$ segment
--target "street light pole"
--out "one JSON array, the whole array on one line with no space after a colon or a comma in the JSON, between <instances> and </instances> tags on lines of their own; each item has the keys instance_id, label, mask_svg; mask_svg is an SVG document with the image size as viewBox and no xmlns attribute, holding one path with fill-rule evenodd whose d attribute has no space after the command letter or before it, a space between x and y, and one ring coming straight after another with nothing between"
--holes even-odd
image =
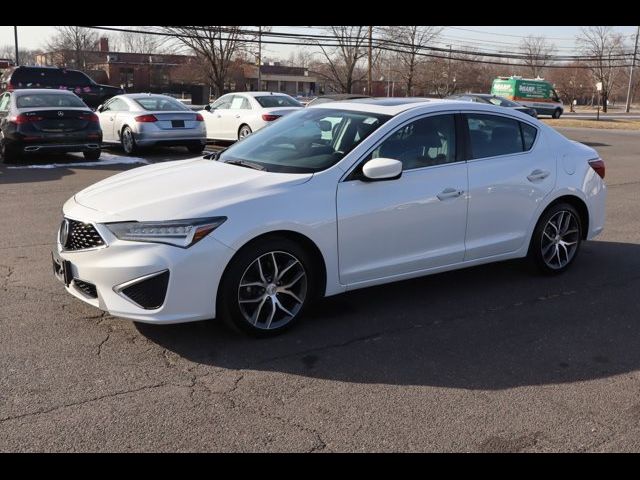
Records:
<instances>
[{"instance_id":1,"label":"street light pole","mask_svg":"<svg viewBox=\"0 0 640 480\"><path fill-rule=\"evenodd\" d=\"M14 30L15 48L15 62L16 66L19 66L19 56L18 39L18 35L17 26L14 26Z\"/></svg>"},{"instance_id":2,"label":"street light pole","mask_svg":"<svg viewBox=\"0 0 640 480\"><path fill-rule=\"evenodd\" d=\"M369 47L368 51L369 55L368 62L368 95L371 96L372 92L372 26L369 26Z\"/></svg>"},{"instance_id":3,"label":"street light pole","mask_svg":"<svg viewBox=\"0 0 640 480\"><path fill-rule=\"evenodd\" d=\"M258 48L259 46L258 55L258 84L257 91L261 91L261 42L262 30L262 26L259 26L259 33Z\"/></svg>"},{"instance_id":4,"label":"street light pole","mask_svg":"<svg viewBox=\"0 0 640 480\"><path fill-rule=\"evenodd\" d=\"M626 105L625 112L630 112L631 92L633 76L633 71L635 64L638 46L638 37L640 33L640 26L638 26L637 29L633 56L632 63L630 68L629 81Z\"/></svg>"}]
</instances>

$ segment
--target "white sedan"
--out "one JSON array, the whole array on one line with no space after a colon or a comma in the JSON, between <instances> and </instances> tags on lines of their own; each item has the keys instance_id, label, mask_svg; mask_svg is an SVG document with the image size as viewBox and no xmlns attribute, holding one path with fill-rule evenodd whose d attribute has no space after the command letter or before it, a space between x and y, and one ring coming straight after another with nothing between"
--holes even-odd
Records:
<instances>
[{"instance_id":1,"label":"white sedan","mask_svg":"<svg viewBox=\"0 0 640 480\"><path fill-rule=\"evenodd\" d=\"M269 92L242 92L227 94L222 96L199 112L205 120L207 139L214 140L221 140L236 141L262 128L274 120L305 107L292 97L286 94Z\"/></svg>"},{"instance_id":2,"label":"white sedan","mask_svg":"<svg viewBox=\"0 0 640 480\"><path fill-rule=\"evenodd\" d=\"M313 298L334 295L349 290L497 261L526 257L544 273L555 274L565 271L575 260L582 242L600 234L605 221L604 163L593 148L571 141L529 115L490 105L451 101L401 98L328 103L298 111L235 144L214 159L203 158L154 164L117 174L79 192L65 203L57 250L53 254L54 270L71 295L118 316L159 325L220 317L239 330L258 335L275 334L295 324Z\"/></svg>"}]
</instances>

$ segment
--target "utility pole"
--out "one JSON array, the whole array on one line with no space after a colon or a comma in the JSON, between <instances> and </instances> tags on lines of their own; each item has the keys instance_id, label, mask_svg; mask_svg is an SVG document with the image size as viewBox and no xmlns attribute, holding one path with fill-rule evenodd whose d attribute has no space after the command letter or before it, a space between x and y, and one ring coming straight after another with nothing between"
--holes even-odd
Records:
<instances>
[{"instance_id":1,"label":"utility pole","mask_svg":"<svg viewBox=\"0 0 640 480\"><path fill-rule=\"evenodd\" d=\"M14 26L14 30L15 48L15 65L18 66L20 65L19 60L19 56L18 39L18 35L17 26Z\"/></svg>"},{"instance_id":2,"label":"utility pole","mask_svg":"<svg viewBox=\"0 0 640 480\"><path fill-rule=\"evenodd\" d=\"M633 77L633 71L635 64L638 46L638 37L640 33L640 26L638 26L636 34L634 51L633 55L632 64L630 68L629 81L627 96L626 106L625 111L627 114L630 110L631 94L632 83Z\"/></svg>"},{"instance_id":3,"label":"utility pole","mask_svg":"<svg viewBox=\"0 0 640 480\"><path fill-rule=\"evenodd\" d=\"M257 91L261 91L261 83L262 79L261 72L261 42L262 30L262 26L259 26L259 38L258 45L259 49L258 52L258 86Z\"/></svg>"},{"instance_id":4,"label":"utility pole","mask_svg":"<svg viewBox=\"0 0 640 480\"><path fill-rule=\"evenodd\" d=\"M452 45L448 45L449 47L448 69L447 80L447 93L448 95L452 93L452 92L448 91L450 90L451 76L451 63Z\"/></svg>"},{"instance_id":5,"label":"utility pole","mask_svg":"<svg viewBox=\"0 0 640 480\"><path fill-rule=\"evenodd\" d=\"M372 94L372 26L369 26L369 45L368 72L368 95L371 96Z\"/></svg>"}]
</instances>

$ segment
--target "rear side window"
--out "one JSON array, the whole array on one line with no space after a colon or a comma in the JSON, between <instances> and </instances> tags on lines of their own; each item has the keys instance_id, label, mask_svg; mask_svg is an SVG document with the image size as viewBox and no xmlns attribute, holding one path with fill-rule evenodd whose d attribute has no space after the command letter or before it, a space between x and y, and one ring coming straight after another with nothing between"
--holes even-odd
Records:
<instances>
[{"instance_id":1,"label":"rear side window","mask_svg":"<svg viewBox=\"0 0 640 480\"><path fill-rule=\"evenodd\" d=\"M82 87L91 85L92 83L91 79L83 73L78 71L72 71L64 70L60 72L61 74L61 85L71 87Z\"/></svg>"},{"instance_id":2,"label":"rear side window","mask_svg":"<svg viewBox=\"0 0 640 480\"><path fill-rule=\"evenodd\" d=\"M39 68L17 68L14 72L11 78L11 83L18 88L35 87L56 87L63 86L63 80L59 69Z\"/></svg>"},{"instance_id":3,"label":"rear side window","mask_svg":"<svg viewBox=\"0 0 640 480\"><path fill-rule=\"evenodd\" d=\"M483 158L517 153L529 150L534 143L537 130L533 127L517 120L501 116L482 114L466 114L473 159Z\"/></svg>"}]
</instances>

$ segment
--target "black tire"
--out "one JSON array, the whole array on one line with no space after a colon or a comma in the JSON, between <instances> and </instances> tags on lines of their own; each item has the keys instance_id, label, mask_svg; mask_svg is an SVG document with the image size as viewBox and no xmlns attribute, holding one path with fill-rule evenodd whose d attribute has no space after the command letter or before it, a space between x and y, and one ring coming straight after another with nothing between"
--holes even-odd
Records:
<instances>
[{"instance_id":1,"label":"black tire","mask_svg":"<svg viewBox=\"0 0 640 480\"><path fill-rule=\"evenodd\" d=\"M252 130L248 125L244 124L239 128L238 133L238 140L240 140L245 137L251 134Z\"/></svg>"},{"instance_id":2,"label":"black tire","mask_svg":"<svg viewBox=\"0 0 640 480\"><path fill-rule=\"evenodd\" d=\"M122 129L121 136L121 144L123 149L126 154L130 155L135 153L138 149L136 143L135 138L131 129L127 125Z\"/></svg>"},{"instance_id":3,"label":"black tire","mask_svg":"<svg viewBox=\"0 0 640 480\"><path fill-rule=\"evenodd\" d=\"M554 110L553 115L552 113L552 118L557 119L561 118L562 110L558 108L559 109Z\"/></svg>"},{"instance_id":4,"label":"black tire","mask_svg":"<svg viewBox=\"0 0 640 480\"><path fill-rule=\"evenodd\" d=\"M218 291L217 302L217 317L222 319L235 330L256 337L267 337L279 334L287 330L297 323L308 305L316 298L317 284L312 256L298 244L284 237L274 236L254 241L241 249L230 262L224 274ZM257 273L256 263L260 258L264 275L271 284L275 285L275 280L268 275L274 270L270 267L271 252L276 255L277 262L285 260L280 266L293 263L292 258L298 261L300 265L295 265L283 275L281 283L292 282L302 271L305 275L297 283L295 288L305 286L304 296L300 291L295 291L302 303L301 305L287 295L277 293L273 295L287 308L295 310L291 302L300 306L291 318L278 308L269 297L266 289L258 286L245 287L250 290L242 290L248 297L265 298L262 307L266 309L256 315L256 325L252 325L247 317L251 311L245 308L256 309L261 302L252 302L249 307L240 305L241 281ZM274 325L266 329L267 319L273 310ZM285 268L280 268L280 272L285 271Z\"/></svg>"},{"instance_id":5,"label":"black tire","mask_svg":"<svg viewBox=\"0 0 640 480\"><path fill-rule=\"evenodd\" d=\"M203 152L205 148L205 145L198 143L196 144L188 145L187 148L189 152L190 153L195 154L199 154Z\"/></svg>"},{"instance_id":6,"label":"black tire","mask_svg":"<svg viewBox=\"0 0 640 480\"><path fill-rule=\"evenodd\" d=\"M541 216L534 230L530 243L528 254L528 259L543 274L555 275L566 271L578 255L583 237L583 227L581 218L577 210L571 205L567 203L558 203L548 208ZM559 217L561 224L567 222L566 234L557 231L553 227L549 228L549 223L553 218L555 222ZM559 236L561 241L572 243L575 242L575 250L570 250L574 245L565 246L553 244L558 241L557 236ZM569 214L572 218L567 221L564 216L560 217L562 211L565 215ZM562 264L562 256L569 261ZM554 250L558 252L557 257L553 254ZM548 259L551 253L551 260Z\"/></svg>"},{"instance_id":7,"label":"black tire","mask_svg":"<svg viewBox=\"0 0 640 480\"><path fill-rule=\"evenodd\" d=\"M18 159L18 154L11 146L6 144L4 137L0 141L0 163L11 164L15 163Z\"/></svg>"},{"instance_id":8,"label":"black tire","mask_svg":"<svg viewBox=\"0 0 640 480\"><path fill-rule=\"evenodd\" d=\"M96 161L100 158L101 154L101 150L99 149L97 150L87 151L83 152L83 155L86 161Z\"/></svg>"}]
</instances>

